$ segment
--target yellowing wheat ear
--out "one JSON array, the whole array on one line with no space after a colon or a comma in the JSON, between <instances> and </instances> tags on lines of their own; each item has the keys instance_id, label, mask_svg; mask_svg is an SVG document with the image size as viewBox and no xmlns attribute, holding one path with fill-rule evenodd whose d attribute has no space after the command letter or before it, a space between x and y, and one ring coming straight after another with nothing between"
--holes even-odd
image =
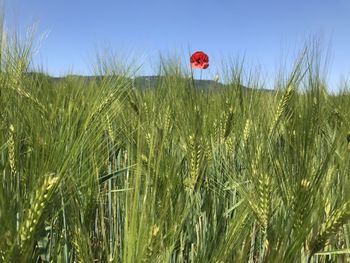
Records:
<instances>
[{"instance_id":1,"label":"yellowing wheat ear","mask_svg":"<svg viewBox=\"0 0 350 263\"><path fill-rule=\"evenodd\" d=\"M15 153L15 145L14 136L15 130L13 125L11 123L9 130L8 148L9 158L9 162L12 176L13 175L16 173Z\"/></svg>"},{"instance_id":2,"label":"yellowing wheat ear","mask_svg":"<svg viewBox=\"0 0 350 263\"><path fill-rule=\"evenodd\" d=\"M272 133L279 123L284 114L286 113L294 95L296 91L294 85L289 85L280 102L276 112L275 117L272 124L270 128L270 134Z\"/></svg>"},{"instance_id":3,"label":"yellowing wheat ear","mask_svg":"<svg viewBox=\"0 0 350 263\"><path fill-rule=\"evenodd\" d=\"M112 141L114 140L115 136L114 132L112 128L112 124L110 118L108 114L106 114L105 120L105 124L108 134L108 135Z\"/></svg>"},{"instance_id":4,"label":"yellowing wheat ear","mask_svg":"<svg viewBox=\"0 0 350 263\"><path fill-rule=\"evenodd\" d=\"M218 83L220 79L219 74L216 74L214 78L214 81Z\"/></svg>"},{"instance_id":5,"label":"yellowing wheat ear","mask_svg":"<svg viewBox=\"0 0 350 263\"><path fill-rule=\"evenodd\" d=\"M20 97L23 97L29 100L34 103L34 104L40 111L45 112L46 112L46 108L44 106L38 99L28 92L21 87L21 82L20 84L21 76L25 70L24 71L24 67L25 67L23 62L20 62L16 69L13 76L8 84L9 88L16 92Z\"/></svg>"},{"instance_id":6,"label":"yellowing wheat ear","mask_svg":"<svg viewBox=\"0 0 350 263\"><path fill-rule=\"evenodd\" d=\"M200 150L198 149L198 145L196 141L196 137L194 136L190 136L191 155L190 164L190 174L193 184L195 184L199 175L199 166ZM194 188L194 185L193 186Z\"/></svg>"},{"instance_id":7,"label":"yellowing wheat ear","mask_svg":"<svg viewBox=\"0 0 350 263\"><path fill-rule=\"evenodd\" d=\"M309 247L310 249L310 256L324 248L328 242L330 237L331 237L337 233L340 227L347 223L350 219L350 202L345 203L345 204L335 211L329 217L325 223L321 225L319 232L311 242Z\"/></svg>"},{"instance_id":8,"label":"yellowing wheat ear","mask_svg":"<svg viewBox=\"0 0 350 263\"><path fill-rule=\"evenodd\" d=\"M92 114L86 126L85 130L89 130L97 119L101 117L102 113L104 113L104 112L112 102L115 96L114 95L116 94L112 93L111 92L106 98L99 106L96 111Z\"/></svg>"},{"instance_id":9,"label":"yellowing wheat ear","mask_svg":"<svg viewBox=\"0 0 350 263\"><path fill-rule=\"evenodd\" d=\"M31 208L27 212L24 219L19 231L19 235L21 243L22 243L31 238L40 219L40 218L53 191L52 191L56 185L58 181L58 177L52 175L48 175L45 179L43 183L40 188L36 191L34 196L31 201Z\"/></svg>"},{"instance_id":10,"label":"yellowing wheat ear","mask_svg":"<svg viewBox=\"0 0 350 263\"><path fill-rule=\"evenodd\" d=\"M186 178L183 183L188 190L192 191L194 190L200 175L200 160L202 152L202 151L195 135L190 135L189 138L189 149L190 153L189 160L189 177Z\"/></svg>"},{"instance_id":11,"label":"yellowing wheat ear","mask_svg":"<svg viewBox=\"0 0 350 263\"><path fill-rule=\"evenodd\" d=\"M247 119L244 129L243 136L243 141L245 145L246 145L251 132L252 122L250 119Z\"/></svg>"},{"instance_id":12,"label":"yellowing wheat ear","mask_svg":"<svg viewBox=\"0 0 350 263\"><path fill-rule=\"evenodd\" d=\"M212 147L209 141L210 140L205 140L204 143L204 153L208 161L211 162L213 159L213 154Z\"/></svg>"}]
</instances>

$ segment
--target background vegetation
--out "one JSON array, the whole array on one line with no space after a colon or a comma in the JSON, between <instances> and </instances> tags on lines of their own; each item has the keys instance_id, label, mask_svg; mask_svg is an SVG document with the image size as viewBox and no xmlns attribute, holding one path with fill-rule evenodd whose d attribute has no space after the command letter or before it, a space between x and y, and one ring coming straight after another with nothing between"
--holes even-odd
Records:
<instances>
[{"instance_id":1,"label":"background vegetation","mask_svg":"<svg viewBox=\"0 0 350 263\"><path fill-rule=\"evenodd\" d=\"M107 59L99 58L98 69L105 77L86 82L73 76L56 83L46 74L27 74L31 58L31 42L20 43L17 37L1 40L0 64L0 261L5 262L347 262L350 258L349 221L350 215L349 136L350 98L347 89L336 95L329 94L320 72L319 62L314 48L306 48L297 60L292 71L279 78L274 93L245 89L242 85L262 88L255 76L244 78L244 69L238 65L226 69L229 84L204 91L197 89L195 83L184 70L169 61L161 66L162 77L154 89L134 89L126 71L121 71Z\"/></svg>"}]
</instances>

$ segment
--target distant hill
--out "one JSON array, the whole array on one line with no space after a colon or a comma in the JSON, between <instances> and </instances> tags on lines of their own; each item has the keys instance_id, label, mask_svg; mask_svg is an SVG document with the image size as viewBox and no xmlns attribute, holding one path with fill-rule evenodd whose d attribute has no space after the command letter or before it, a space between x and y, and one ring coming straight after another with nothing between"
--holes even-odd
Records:
<instances>
[{"instance_id":1,"label":"distant hill","mask_svg":"<svg viewBox=\"0 0 350 263\"><path fill-rule=\"evenodd\" d=\"M163 79L164 81L164 77L155 75L153 76L142 76L136 77L133 81L134 86L137 88L150 88L158 86ZM208 89L221 87L225 86L221 83L210 80L194 80L194 84L197 88L202 89Z\"/></svg>"},{"instance_id":2,"label":"distant hill","mask_svg":"<svg viewBox=\"0 0 350 263\"><path fill-rule=\"evenodd\" d=\"M138 89L153 88L159 86L165 77L156 75L150 76L139 76L132 79L130 77L130 80L133 86ZM88 82L92 81L101 80L104 76L93 76L73 75L69 75L62 77L52 77L39 73L32 72L26 74L29 76L42 76L47 77L54 82L59 82L64 80L68 78L73 78L82 81ZM221 88L228 87L229 85L218 82L211 80L201 80L195 79L194 82L195 87L201 90L208 90ZM275 91L274 90L264 89L259 89L259 91L266 92L270 93ZM249 87L242 86L242 88L248 90L246 91L253 90L257 90Z\"/></svg>"}]
</instances>

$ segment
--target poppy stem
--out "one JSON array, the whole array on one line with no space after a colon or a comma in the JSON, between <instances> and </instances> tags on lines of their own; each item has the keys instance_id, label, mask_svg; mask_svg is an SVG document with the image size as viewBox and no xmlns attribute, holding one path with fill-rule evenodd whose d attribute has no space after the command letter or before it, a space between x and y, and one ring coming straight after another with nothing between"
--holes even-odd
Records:
<instances>
[{"instance_id":1,"label":"poppy stem","mask_svg":"<svg viewBox=\"0 0 350 263\"><path fill-rule=\"evenodd\" d=\"M195 87L195 82L194 77L194 73L191 67L191 79L193 87L194 89Z\"/></svg>"}]
</instances>

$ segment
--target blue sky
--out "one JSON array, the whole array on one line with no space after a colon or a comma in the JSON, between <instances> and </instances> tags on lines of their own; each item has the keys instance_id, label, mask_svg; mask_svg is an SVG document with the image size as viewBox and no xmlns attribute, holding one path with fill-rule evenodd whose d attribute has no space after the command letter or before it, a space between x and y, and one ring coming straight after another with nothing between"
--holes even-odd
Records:
<instances>
[{"instance_id":1,"label":"blue sky","mask_svg":"<svg viewBox=\"0 0 350 263\"><path fill-rule=\"evenodd\" d=\"M221 63L237 58L245 58L246 68L260 68L263 78L273 79L281 64L292 59L310 36L317 36L321 41L321 48L330 55L328 79L333 88L344 78L350 77L350 1L346 0L264 0L250 0L202 1L180 0L175 1L161 0L128 1L96 0L60 0L56 1L40 0L7 0L5 4L6 24L10 31L19 28L23 30L34 23L38 24L36 36L47 33L39 52L34 58L34 63L42 65L45 71L52 75L63 75L69 72L80 74L92 74L92 68L97 50L101 51L108 46L124 59L137 58L138 62L144 64L140 74L156 74L159 55L179 55L186 64L189 51L203 50L210 56L210 67L204 74L203 78L211 78L221 67Z\"/></svg>"}]
</instances>

